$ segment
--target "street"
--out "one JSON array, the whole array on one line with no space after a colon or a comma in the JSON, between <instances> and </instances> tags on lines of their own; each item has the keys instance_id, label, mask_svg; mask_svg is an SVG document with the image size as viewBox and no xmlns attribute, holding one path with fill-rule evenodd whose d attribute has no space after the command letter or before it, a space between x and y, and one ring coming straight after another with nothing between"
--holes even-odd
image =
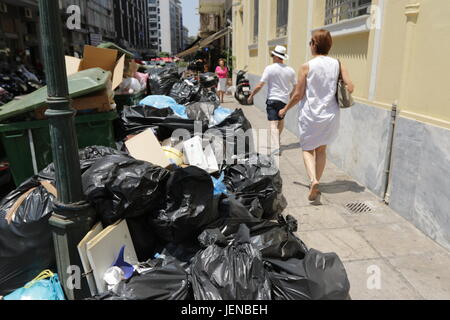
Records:
<instances>
[{"instance_id":1,"label":"street","mask_svg":"<svg viewBox=\"0 0 450 320\"><path fill-rule=\"evenodd\" d=\"M326 169L322 185L322 196L319 203L311 205L308 200L309 185L297 138L293 133L286 130L282 136L282 148L283 152L280 162L280 167L283 179L283 191L289 205L284 214L293 216L300 222L298 235L309 247L325 252L336 252L345 264L351 286L351 297L355 300L395 300L450 299L450 255L448 251L437 244L383 203L364 187L329 162ZM242 108L255 129L267 128L266 115L253 106L239 106L232 98L228 97L224 106L231 109ZM365 202L375 209L370 213L351 214L344 206L353 202Z\"/></svg>"}]
</instances>

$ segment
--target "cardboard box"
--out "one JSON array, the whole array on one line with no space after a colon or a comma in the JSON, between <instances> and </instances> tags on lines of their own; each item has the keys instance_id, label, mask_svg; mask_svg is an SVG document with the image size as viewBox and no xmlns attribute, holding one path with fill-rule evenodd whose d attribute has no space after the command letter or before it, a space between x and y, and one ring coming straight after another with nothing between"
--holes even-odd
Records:
<instances>
[{"instance_id":1,"label":"cardboard box","mask_svg":"<svg viewBox=\"0 0 450 320\"><path fill-rule=\"evenodd\" d=\"M106 89L72 100L73 109L82 111L91 110L98 112L108 112L113 110L114 100L114 90L119 87L123 80L126 55L122 54L119 59L120 54L118 50L106 49L85 45L84 50L83 59L69 56L65 57L67 77L78 72L96 67L111 72L111 80ZM39 120L45 119L45 112L48 107L42 107L35 110L35 117Z\"/></svg>"},{"instance_id":2,"label":"cardboard box","mask_svg":"<svg viewBox=\"0 0 450 320\"><path fill-rule=\"evenodd\" d=\"M87 45L85 45L82 59L66 56L66 67L67 75L71 75L77 72L97 67L101 68L106 71L110 71L112 75L112 92L120 85L123 80L125 61L125 55L122 55L119 59L119 51L117 50L99 48Z\"/></svg>"}]
</instances>

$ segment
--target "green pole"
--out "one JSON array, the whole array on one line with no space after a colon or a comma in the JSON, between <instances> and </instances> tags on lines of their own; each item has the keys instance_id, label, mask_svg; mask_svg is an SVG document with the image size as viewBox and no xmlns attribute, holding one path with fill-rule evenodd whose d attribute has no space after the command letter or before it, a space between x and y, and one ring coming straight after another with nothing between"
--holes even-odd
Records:
<instances>
[{"instance_id":1,"label":"green pole","mask_svg":"<svg viewBox=\"0 0 450 320\"><path fill-rule=\"evenodd\" d=\"M46 117L48 116L58 196L54 208L54 213L50 221L52 227L59 278L68 299L73 300L90 296L86 283L86 279L81 276L82 272L81 262L77 249L77 245L91 228L94 221L95 213L84 200L82 188L77 139L75 125L75 111L72 107L69 94L63 44L61 18L59 8L59 1L51 0L39 0L40 22L44 60L48 93Z\"/></svg>"}]
</instances>

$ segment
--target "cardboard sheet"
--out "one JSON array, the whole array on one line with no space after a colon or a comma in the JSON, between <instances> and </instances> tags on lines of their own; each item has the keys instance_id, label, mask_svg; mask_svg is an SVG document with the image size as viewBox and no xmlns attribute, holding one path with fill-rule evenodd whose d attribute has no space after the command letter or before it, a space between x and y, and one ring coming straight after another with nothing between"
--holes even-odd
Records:
<instances>
[{"instance_id":1,"label":"cardboard sheet","mask_svg":"<svg viewBox=\"0 0 450 320\"><path fill-rule=\"evenodd\" d=\"M138 160L145 161L150 163L161 167L166 168L170 166L170 162L160 144L158 140L150 128L142 133L132 138L125 143L128 150L131 156Z\"/></svg>"},{"instance_id":2,"label":"cardboard sheet","mask_svg":"<svg viewBox=\"0 0 450 320\"><path fill-rule=\"evenodd\" d=\"M97 223L87 234L79 244L77 247L81 260L85 274L87 274L87 281L91 290L91 295L95 295L98 293L96 289L96 285L95 280L90 263L88 258L87 251L87 243L94 239L95 237L103 231L102 223Z\"/></svg>"},{"instance_id":3,"label":"cardboard sheet","mask_svg":"<svg viewBox=\"0 0 450 320\"><path fill-rule=\"evenodd\" d=\"M92 268L98 292L101 294L107 290L107 286L103 279L105 273L113 264L123 246L126 246L125 251L125 260L132 265L138 264L138 260L136 254L130 234L126 221L122 220L107 228L100 233L93 239L87 243L87 254L89 262Z\"/></svg>"}]
</instances>

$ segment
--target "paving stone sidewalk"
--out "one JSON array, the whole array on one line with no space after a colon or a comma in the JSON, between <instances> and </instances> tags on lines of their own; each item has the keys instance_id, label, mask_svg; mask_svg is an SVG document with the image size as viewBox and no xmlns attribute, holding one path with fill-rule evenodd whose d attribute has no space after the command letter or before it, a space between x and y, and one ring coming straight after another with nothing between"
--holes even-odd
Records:
<instances>
[{"instance_id":1,"label":"paving stone sidewalk","mask_svg":"<svg viewBox=\"0 0 450 320\"><path fill-rule=\"evenodd\" d=\"M320 202L312 204L307 200L309 182L306 173L296 135L286 130L282 136L283 153L279 163L284 183L284 192L289 204L285 214L290 214L298 219L300 228L298 234L308 247L317 249L323 252L336 252L345 264L351 284L351 297L355 300L377 300L450 299L450 253L422 233L410 223L392 210L368 190L336 167L332 163L328 163L322 183L322 195ZM265 114L253 106L239 106L232 97L227 97L223 106L231 109L242 108L255 129L268 128ZM353 214L344 206L355 201L365 202L374 210L370 213ZM381 288L376 288L377 281L372 272L379 272Z\"/></svg>"}]
</instances>

